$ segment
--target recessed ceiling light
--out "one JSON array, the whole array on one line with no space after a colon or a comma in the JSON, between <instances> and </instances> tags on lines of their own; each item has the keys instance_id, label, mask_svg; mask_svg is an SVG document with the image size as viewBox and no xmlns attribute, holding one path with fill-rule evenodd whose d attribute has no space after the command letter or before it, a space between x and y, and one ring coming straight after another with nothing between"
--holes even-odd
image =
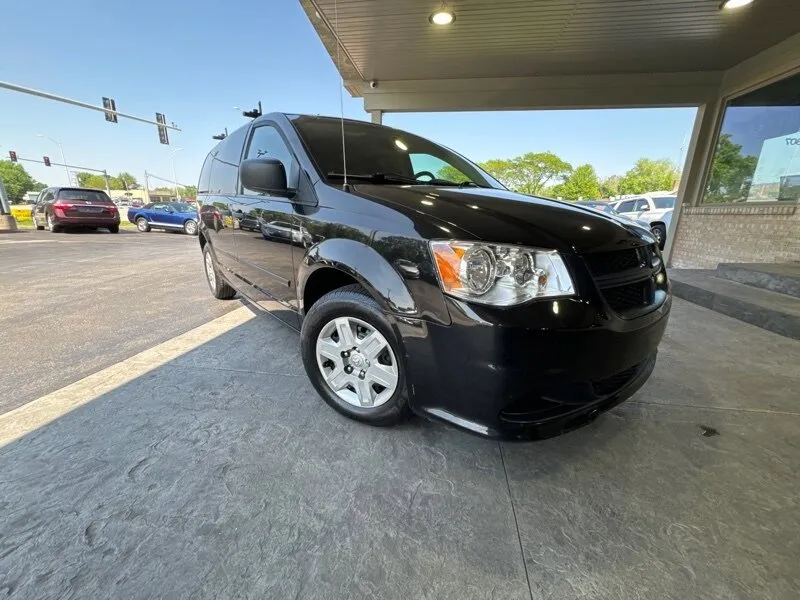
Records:
<instances>
[{"instance_id":1,"label":"recessed ceiling light","mask_svg":"<svg viewBox=\"0 0 800 600\"><path fill-rule=\"evenodd\" d=\"M755 0L723 0L720 5L720 10L730 9L734 9L742 7L750 4Z\"/></svg>"},{"instance_id":2,"label":"recessed ceiling light","mask_svg":"<svg viewBox=\"0 0 800 600\"><path fill-rule=\"evenodd\" d=\"M455 19L455 14L448 8L446 1L443 0L440 8L431 14L429 18L430 23L441 26L445 26L453 23Z\"/></svg>"}]
</instances>

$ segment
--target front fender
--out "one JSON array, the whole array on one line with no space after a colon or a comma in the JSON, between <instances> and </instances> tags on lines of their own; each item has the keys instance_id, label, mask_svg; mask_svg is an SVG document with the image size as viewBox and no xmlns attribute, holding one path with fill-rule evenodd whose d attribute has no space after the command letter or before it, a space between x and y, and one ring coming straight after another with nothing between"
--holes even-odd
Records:
<instances>
[{"instance_id":1,"label":"front fender","mask_svg":"<svg viewBox=\"0 0 800 600\"><path fill-rule=\"evenodd\" d=\"M308 251L300 265L297 277L297 289L300 300L304 297L305 285L312 273L321 268L334 268L347 274L368 289L384 310L400 315L413 316L418 315L418 308L404 280L390 264L374 249L360 242L347 239L328 239L314 246Z\"/></svg>"}]
</instances>

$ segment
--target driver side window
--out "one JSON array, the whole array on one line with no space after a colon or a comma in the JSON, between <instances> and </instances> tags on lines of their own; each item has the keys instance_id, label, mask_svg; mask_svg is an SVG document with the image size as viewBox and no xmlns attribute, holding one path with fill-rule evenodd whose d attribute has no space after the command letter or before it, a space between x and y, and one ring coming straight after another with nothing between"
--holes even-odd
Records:
<instances>
[{"instance_id":1,"label":"driver side window","mask_svg":"<svg viewBox=\"0 0 800 600\"><path fill-rule=\"evenodd\" d=\"M254 129L246 152L245 159L260 158L273 158L279 160L283 165L288 179L292 171L294 158L292 153L275 127L268 125L263 125ZM243 188L243 194L249 195L256 194L263 195L263 194Z\"/></svg>"},{"instance_id":2,"label":"driver side window","mask_svg":"<svg viewBox=\"0 0 800 600\"><path fill-rule=\"evenodd\" d=\"M643 198L639 200L638 201L636 205L635 211L648 211L649 209L649 205L648 200Z\"/></svg>"},{"instance_id":3,"label":"driver side window","mask_svg":"<svg viewBox=\"0 0 800 600\"><path fill-rule=\"evenodd\" d=\"M469 181L468 177L455 167L444 161L432 155L420 153L410 153L409 157L415 177L421 173L426 173L421 179L424 180L430 179L430 174L437 179L442 179L458 183Z\"/></svg>"}]
</instances>

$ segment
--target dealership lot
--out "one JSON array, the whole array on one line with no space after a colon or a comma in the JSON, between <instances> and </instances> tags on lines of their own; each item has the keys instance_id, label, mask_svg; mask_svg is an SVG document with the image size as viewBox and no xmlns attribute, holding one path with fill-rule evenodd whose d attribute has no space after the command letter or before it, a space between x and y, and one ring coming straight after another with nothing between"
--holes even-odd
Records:
<instances>
[{"instance_id":1,"label":"dealership lot","mask_svg":"<svg viewBox=\"0 0 800 600\"><path fill-rule=\"evenodd\" d=\"M214 302L204 284L195 238L166 234L89 234L55 236L29 233L1 237L4 348L28 348L25 356L4 356L2 396L6 412L0 419L0 591L11 597L330 598L796 598L800 549L798 396L800 343L677 300L653 379L633 399L585 428L539 444L499 444L419 419L394 429L374 429L344 419L322 404L303 374L295 332L237 302ZM39 384L41 355L56 373Z\"/></svg>"},{"instance_id":2,"label":"dealership lot","mask_svg":"<svg viewBox=\"0 0 800 600\"><path fill-rule=\"evenodd\" d=\"M48 231L27 231L0 235L0 323L4 366L0 371L0 414L223 314L234 307L216 301L208 295L197 238L178 234L155 232L144 234L123 231L115 235L101 231L53 234Z\"/></svg>"}]
</instances>

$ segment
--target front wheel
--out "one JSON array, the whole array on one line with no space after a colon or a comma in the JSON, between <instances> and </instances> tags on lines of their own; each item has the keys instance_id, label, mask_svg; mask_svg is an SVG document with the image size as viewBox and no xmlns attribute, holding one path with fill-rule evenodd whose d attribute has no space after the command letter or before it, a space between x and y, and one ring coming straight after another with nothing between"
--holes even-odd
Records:
<instances>
[{"instance_id":1,"label":"front wheel","mask_svg":"<svg viewBox=\"0 0 800 600\"><path fill-rule=\"evenodd\" d=\"M45 229L44 225L39 225L34 212L31 213L31 218L34 226L36 230L43 230Z\"/></svg>"},{"instance_id":2,"label":"front wheel","mask_svg":"<svg viewBox=\"0 0 800 600\"><path fill-rule=\"evenodd\" d=\"M651 230L657 242L660 249L663 250L665 245L667 232L666 231L666 227L662 224L658 223L652 226Z\"/></svg>"},{"instance_id":3,"label":"front wheel","mask_svg":"<svg viewBox=\"0 0 800 600\"><path fill-rule=\"evenodd\" d=\"M136 223L138 231L143 232L150 232L150 226L147 220L143 217L136 218Z\"/></svg>"},{"instance_id":4,"label":"front wheel","mask_svg":"<svg viewBox=\"0 0 800 600\"><path fill-rule=\"evenodd\" d=\"M119 225L115 225L108 227L108 231L113 234L117 234L118 233L120 228Z\"/></svg>"},{"instance_id":5,"label":"front wheel","mask_svg":"<svg viewBox=\"0 0 800 600\"><path fill-rule=\"evenodd\" d=\"M325 295L314 304L304 319L301 335L301 352L306 371L312 383L325 402L338 412L353 419L376 425L393 425L407 418L409 412L404 367L401 362L402 348L381 308L358 284L335 290Z\"/></svg>"},{"instance_id":6,"label":"front wheel","mask_svg":"<svg viewBox=\"0 0 800 600\"><path fill-rule=\"evenodd\" d=\"M231 299L236 295L236 291L220 276L212 253L208 243L203 247L203 257L206 276L209 287L215 298L220 299Z\"/></svg>"},{"instance_id":7,"label":"front wheel","mask_svg":"<svg viewBox=\"0 0 800 600\"><path fill-rule=\"evenodd\" d=\"M194 220L188 219L184 224L183 228L185 233L189 235L196 235L198 231L197 224Z\"/></svg>"}]
</instances>

